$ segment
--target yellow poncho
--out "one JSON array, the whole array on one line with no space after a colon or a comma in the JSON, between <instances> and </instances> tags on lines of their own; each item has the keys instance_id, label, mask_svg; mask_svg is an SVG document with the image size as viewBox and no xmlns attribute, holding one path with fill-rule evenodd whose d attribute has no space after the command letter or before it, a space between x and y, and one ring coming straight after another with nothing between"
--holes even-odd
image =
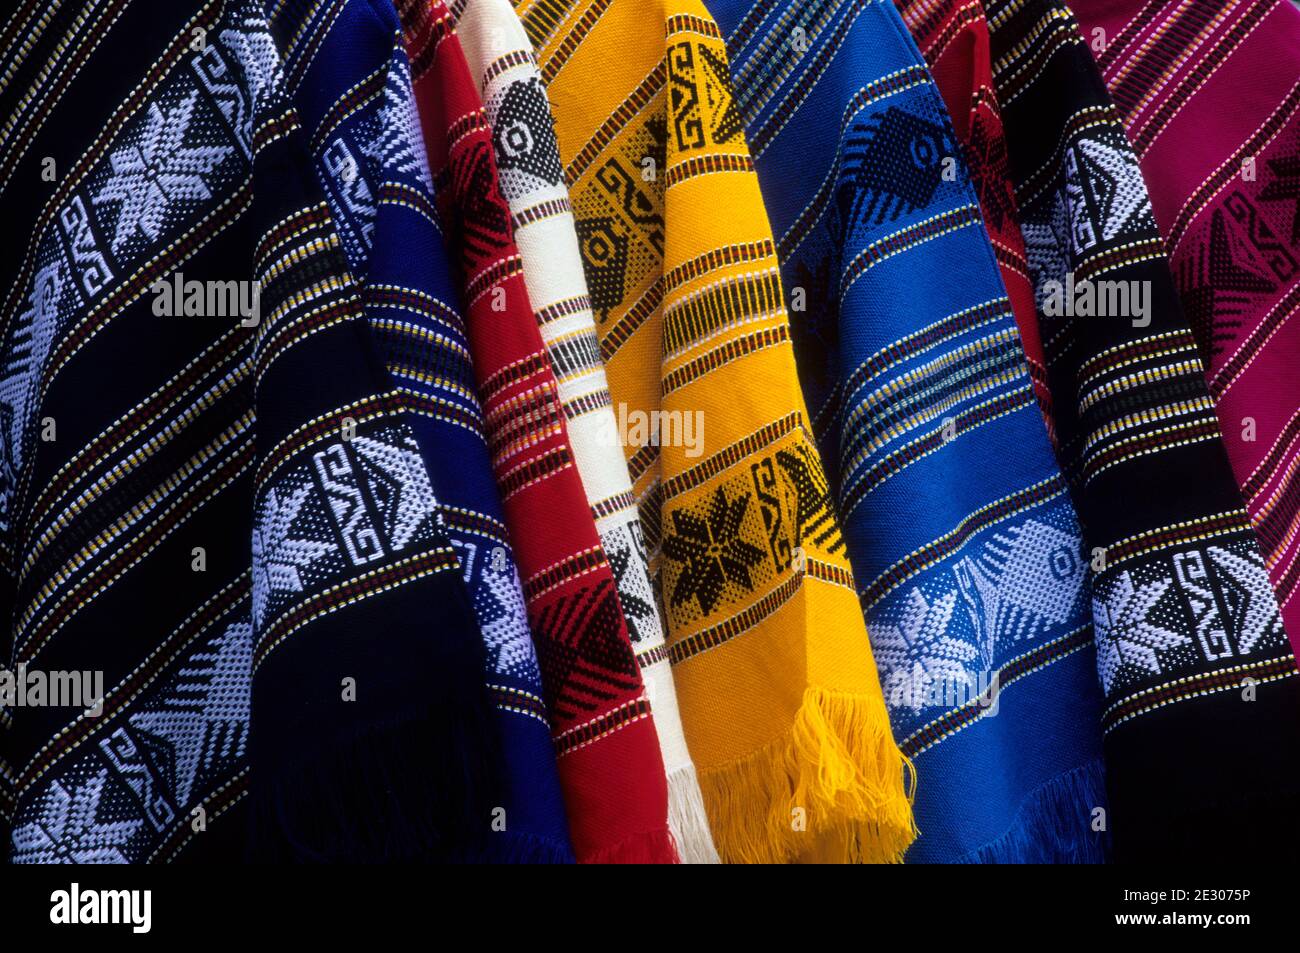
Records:
<instances>
[{"instance_id":1,"label":"yellow poncho","mask_svg":"<svg viewBox=\"0 0 1300 953\"><path fill-rule=\"evenodd\" d=\"M533 41L552 103L613 400L625 428L629 465L666 616L682 717L720 853L726 861L897 860L913 837L906 762L893 742L847 558L799 388L773 240L729 84L724 43L703 5L695 0L523 0L516 5ZM658 425L659 445L645 439Z\"/></svg>"}]
</instances>

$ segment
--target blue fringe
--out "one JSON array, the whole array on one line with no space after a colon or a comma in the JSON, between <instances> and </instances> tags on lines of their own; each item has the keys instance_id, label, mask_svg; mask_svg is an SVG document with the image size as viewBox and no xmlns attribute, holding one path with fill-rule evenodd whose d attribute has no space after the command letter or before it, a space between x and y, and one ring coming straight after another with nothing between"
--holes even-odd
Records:
<instances>
[{"instance_id":1,"label":"blue fringe","mask_svg":"<svg viewBox=\"0 0 1300 953\"><path fill-rule=\"evenodd\" d=\"M1104 768L1100 760L1094 760L1057 776L1038 787L1022 802L1011 828L999 837L959 859L958 863L1011 864L1095 864L1108 862L1112 850L1109 829L1100 832L1091 830L1091 813L1093 808L1107 806Z\"/></svg>"}]
</instances>

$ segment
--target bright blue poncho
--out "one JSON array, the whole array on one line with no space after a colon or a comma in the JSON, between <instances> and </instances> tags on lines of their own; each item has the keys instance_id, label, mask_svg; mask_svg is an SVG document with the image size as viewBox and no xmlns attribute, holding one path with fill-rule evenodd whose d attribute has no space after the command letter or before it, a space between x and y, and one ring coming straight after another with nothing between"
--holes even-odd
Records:
<instances>
[{"instance_id":1,"label":"bright blue poncho","mask_svg":"<svg viewBox=\"0 0 1300 953\"><path fill-rule=\"evenodd\" d=\"M1105 835L1092 829L1105 803L1100 758L1099 696L1089 620L1089 569L1076 516L1033 394L1018 334L972 187L939 93L892 4L867 0L705 0L728 39L731 72L781 258L802 381L827 468L835 482L848 547L896 740L917 765L917 839L908 861L1092 861L1104 857Z\"/></svg>"}]
</instances>

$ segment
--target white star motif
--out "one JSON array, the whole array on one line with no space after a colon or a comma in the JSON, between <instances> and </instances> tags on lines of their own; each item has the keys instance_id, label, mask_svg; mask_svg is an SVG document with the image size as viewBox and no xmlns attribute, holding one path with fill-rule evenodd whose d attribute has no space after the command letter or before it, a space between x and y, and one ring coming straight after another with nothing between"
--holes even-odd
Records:
<instances>
[{"instance_id":1,"label":"white star motif","mask_svg":"<svg viewBox=\"0 0 1300 953\"><path fill-rule=\"evenodd\" d=\"M1148 622L1150 611L1170 587L1172 581L1167 579L1135 587L1131 574L1125 571L1120 575L1105 602L1093 599L1094 626L1098 655L1098 668L1105 691L1109 693L1121 670L1126 666L1133 666L1158 675L1162 670L1158 653L1192 643L1191 638Z\"/></svg>"},{"instance_id":2,"label":"white star motif","mask_svg":"<svg viewBox=\"0 0 1300 953\"><path fill-rule=\"evenodd\" d=\"M951 637L947 633L956 606L957 592L951 590L931 604L918 588L910 591L899 625L875 624L869 626L875 658L884 676L886 702L891 709L910 708L916 713L928 705L932 686L973 686L976 677L968 665L979 660L979 649L967 641Z\"/></svg>"},{"instance_id":3,"label":"white star motif","mask_svg":"<svg viewBox=\"0 0 1300 953\"><path fill-rule=\"evenodd\" d=\"M102 823L95 820L95 816L107 778L107 768L72 789L55 780L41 799L38 818L16 827L11 835L14 848L13 863L65 864L125 863L130 861L122 850L142 822L137 820Z\"/></svg>"},{"instance_id":4,"label":"white star motif","mask_svg":"<svg viewBox=\"0 0 1300 953\"><path fill-rule=\"evenodd\" d=\"M254 616L261 625L271 597L276 591L299 592L304 588L300 571L335 548L326 543L295 538L290 535L291 526L312 488L311 483L305 483L284 500L274 487L269 490L254 529L253 544L254 583L253 600Z\"/></svg>"},{"instance_id":5,"label":"white star motif","mask_svg":"<svg viewBox=\"0 0 1300 953\"><path fill-rule=\"evenodd\" d=\"M176 201L199 201L211 198L211 193L203 177L234 150L228 146L191 147L184 145L184 138L193 116L198 94L196 90L165 114L156 102L149 105L145 126L136 141L114 151L110 158L113 174L92 200L98 205L107 202L121 202L112 246L116 252L139 231L152 241L158 239L169 206Z\"/></svg>"}]
</instances>

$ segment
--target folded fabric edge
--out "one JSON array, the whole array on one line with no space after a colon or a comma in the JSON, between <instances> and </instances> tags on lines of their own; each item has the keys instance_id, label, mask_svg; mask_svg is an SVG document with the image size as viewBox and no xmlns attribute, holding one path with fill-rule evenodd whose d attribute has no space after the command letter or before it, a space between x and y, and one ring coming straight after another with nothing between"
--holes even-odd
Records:
<instances>
[{"instance_id":1,"label":"folded fabric edge","mask_svg":"<svg viewBox=\"0 0 1300 953\"><path fill-rule=\"evenodd\" d=\"M791 727L782 737L743 757L721 765L699 769L699 778L719 855L727 863L786 863L813 849L824 862L897 863L917 835L911 808L915 783L915 769L895 744L880 696L807 688Z\"/></svg>"}]
</instances>

